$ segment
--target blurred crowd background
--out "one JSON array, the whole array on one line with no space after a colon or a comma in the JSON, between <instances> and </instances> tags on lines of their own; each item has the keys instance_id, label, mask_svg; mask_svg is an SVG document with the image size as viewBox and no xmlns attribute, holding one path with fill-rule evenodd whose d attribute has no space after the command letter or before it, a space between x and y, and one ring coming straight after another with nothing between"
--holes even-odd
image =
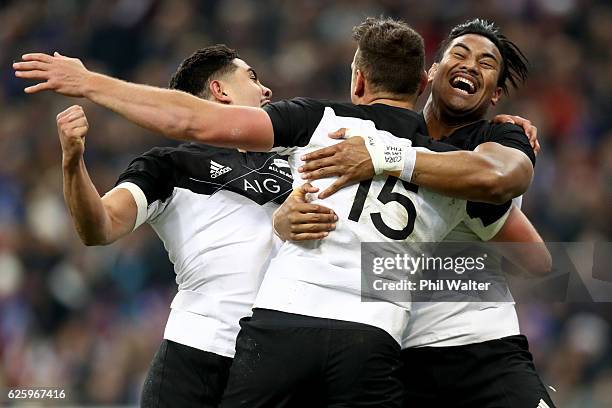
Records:
<instances>
[{"instance_id":1,"label":"blurred crowd background","mask_svg":"<svg viewBox=\"0 0 612 408\"><path fill-rule=\"evenodd\" d=\"M324 1L240 0L62 0L30 1L0 1L0 391L16 388L47 386L66 389L66 403L84 405L137 405L144 374L162 336L169 303L175 291L174 273L162 246L147 225L121 242L107 247L87 248L77 238L62 199L61 156L55 125L55 115L73 103L83 104L91 124L85 159L100 194L109 190L130 159L154 146L172 143L146 132L92 104L49 94L25 96L21 89L27 84L14 78L10 63L29 51L59 52L81 58L88 68L137 82L164 86L182 59L199 47L221 42L238 49L244 59L257 70L262 81L274 90L274 99L302 96L349 100L350 63L355 49L350 34L352 26L367 16L386 15L405 19L424 36L430 64L437 47L452 26L472 17L488 18L499 24L510 39L516 42L531 61L531 75L525 86L498 106L496 111L526 116L537 125L542 146L534 182L524 200L524 210L547 241L612 241L612 3L604 0L485 0L481 1L349 0ZM529 337L536 364L560 407L612 407L612 304L535 304L519 305L521 328Z\"/></svg>"}]
</instances>

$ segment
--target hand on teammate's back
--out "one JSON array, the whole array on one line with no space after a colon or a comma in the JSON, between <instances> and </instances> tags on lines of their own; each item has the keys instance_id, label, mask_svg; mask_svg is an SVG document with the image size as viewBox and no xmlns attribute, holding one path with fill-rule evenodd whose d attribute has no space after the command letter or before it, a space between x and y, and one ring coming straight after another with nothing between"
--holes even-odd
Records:
<instances>
[{"instance_id":1,"label":"hand on teammate's back","mask_svg":"<svg viewBox=\"0 0 612 408\"><path fill-rule=\"evenodd\" d=\"M60 113L56 116L58 132L62 150L63 166L67 167L76 165L84 153L85 137L88 131L88 122L82 107L77 105L73 105Z\"/></svg>"},{"instance_id":2,"label":"hand on teammate's back","mask_svg":"<svg viewBox=\"0 0 612 408\"><path fill-rule=\"evenodd\" d=\"M31 94L47 90L51 90L66 96L79 97L84 96L84 86L88 75L93 74L86 69L82 62L76 58L71 58L63 56L56 51L53 56L42 53L33 53L22 55L22 62L17 62L13 64L13 68L17 77L26 79L43 81L35 85L29 86L24 89L24 92Z\"/></svg>"},{"instance_id":3,"label":"hand on teammate's back","mask_svg":"<svg viewBox=\"0 0 612 408\"><path fill-rule=\"evenodd\" d=\"M511 123L523 128L524 131L527 136L536 156L540 152L541 148L537 136L538 131L536 126L533 125L530 120L514 115L501 114L495 116L492 121L494 123Z\"/></svg>"},{"instance_id":4,"label":"hand on teammate's back","mask_svg":"<svg viewBox=\"0 0 612 408\"><path fill-rule=\"evenodd\" d=\"M363 138L359 136L355 136L337 144L317 150L302 157L306 163L297 170L302 174L302 179L313 180L334 176L338 176L338 179L329 187L319 194L319 198L324 198L328 197L343 187L351 184L370 179L374 176L374 167L369 153ZM329 134L330 138L339 139L344 138L346 134L346 130L344 128Z\"/></svg>"},{"instance_id":5,"label":"hand on teammate's back","mask_svg":"<svg viewBox=\"0 0 612 408\"><path fill-rule=\"evenodd\" d=\"M319 190L308 183L306 183L294 190L281 207L276 210L273 217L273 223L275 232L279 237L285 241L289 240L294 241L319 240L325 238L329 233L335 229L335 223L338 218L332 210L326 207L320 205L307 203L307 193L315 193Z\"/></svg>"}]
</instances>

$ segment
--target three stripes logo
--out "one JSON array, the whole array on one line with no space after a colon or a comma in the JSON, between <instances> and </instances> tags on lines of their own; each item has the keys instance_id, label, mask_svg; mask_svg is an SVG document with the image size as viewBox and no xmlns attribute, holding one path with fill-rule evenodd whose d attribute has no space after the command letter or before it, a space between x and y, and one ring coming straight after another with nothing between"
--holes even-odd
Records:
<instances>
[{"instance_id":1,"label":"three stripes logo","mask_svg":"<svg viewBox=\"0 0 612 408\"><path fill-rule=\"evenodd\" d=\"M537 407L538 408L550 408L550 406L542 399L541 398Z\"/></svg>"},{"instance_id":2,"label":"three stripes logo","mask_svg":"<svg viewBox=\"0 0 612 408\"><path fill-rule=\"evenodd\" d=\"M228 166L225 166L212 160L211 159L210 175L213 179L231 171L232 171L232 168Z\"/></svg>"}]
</instances>

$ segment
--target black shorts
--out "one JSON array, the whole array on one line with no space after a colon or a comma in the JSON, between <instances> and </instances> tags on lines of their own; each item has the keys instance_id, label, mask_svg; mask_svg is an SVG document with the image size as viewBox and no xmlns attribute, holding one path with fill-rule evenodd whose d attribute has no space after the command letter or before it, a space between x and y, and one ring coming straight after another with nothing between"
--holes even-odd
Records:
<instances>
[{"instance_id":1,"label":"black shorts","mask_svg":"<svg viewBox=\"0 0 612 408\"><path fill-rule=\"evenodd\" d=\"M163 340L152 362L143 387L140 407L149 408L176 407L192 407L209 408L218 407L226 385L232 360L231 358L204 351L167 340Z\"/></svg>"},{"instance_id":2,"label":"black shorts","mask_svg":"<svg viewBox=\"0 0 612 408\"><path fill-rule=\"evenodd\" d=\"M401 364L398 344L389 334L379 328L359 323L310 317L256 308L252 318L241 319L241 330L237 338L235 359L231 369L228 386L221 406L225 408L300 407L308 408L327 407L401 407L403 392L399 374Z\"/></svg>"},{"instance_id":3,"label":"black shorts","mask_svg":"<svg viewBox=\"0 0 612 408\"><path fill-rule=\"evenodd\" d=\"M419 347L402 350L403 370L402 377L405 389L404 408L440 408L444 407L463 408L553 408L554 404L535 369L525 336L517 335L495 340L461 346L443 347Z\"/></svg>"}]
</instances>

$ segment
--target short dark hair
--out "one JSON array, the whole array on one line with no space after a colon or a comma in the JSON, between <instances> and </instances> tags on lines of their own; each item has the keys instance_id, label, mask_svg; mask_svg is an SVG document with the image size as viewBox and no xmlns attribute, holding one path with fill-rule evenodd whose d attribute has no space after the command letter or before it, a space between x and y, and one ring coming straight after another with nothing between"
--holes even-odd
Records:
<instances>
[{"instance_id":1,"label":"short dark hair","mask_svg":"<svg viewBox=\"0 0 612 408\"><path fill-rule=\"evenodd\" d=\"M526 81L528 74L528 60L516 44L509 40L506 36L502 34L499 27L495 24L486 20L477 18L455 26L451 31L449 35L441 44L435 61L440 61L446 51L453 40L464 35L471 34L479 35L488 38L498 49L502 58L501 69L498 80L498 86L501 87L505 94L508 94L510 84L515 90L522 83Z\"/></svg>"},{"instance_id":2,"label":"short dark hair","mask_svg":"<svg viewBox=\"0 0 612 408\"><path fill-rule=\"evenodd\" d=\"M406 23L388 18L374 18L370 17L353 28L353 37L358 43L358 53L355 61L356 67L362 71L365 77L376 90L400 94L414 94L418 89L424 69L425 59L424 42L422 37Z\"/></svg>"},{"instance_id":3,"label":"short dark hair","mask_svg":"<svg viewBox=\"0 0 612 408\"><path fill-rule=\"evenodd\" d=\"M210 97L210 92L208 87L211 80L216 79L226 74L234 71L237 67L233 62L233 60L240 57L237 52L223 44L218 44L211 46L199 49L183 61L181 63L171 78L169 84L169 88L184 91L197 96L205 98Z\"/></svg>"}]
</instances>

